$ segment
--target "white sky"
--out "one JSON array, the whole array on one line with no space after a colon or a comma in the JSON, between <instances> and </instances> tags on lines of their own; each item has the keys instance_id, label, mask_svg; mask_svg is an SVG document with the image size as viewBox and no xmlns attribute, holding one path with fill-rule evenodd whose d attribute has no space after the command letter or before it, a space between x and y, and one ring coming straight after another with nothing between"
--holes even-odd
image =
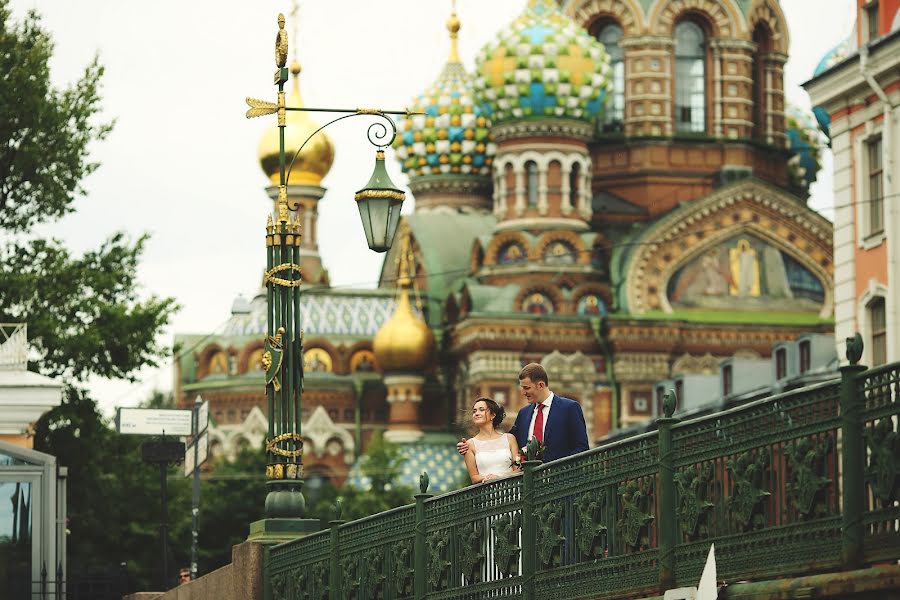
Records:
<instances>
[{"instance_id":1,"label":"white sky","mask_svg":"<svg viewBox=\"0 0 900 600\"><path fill-rule=\"evenodd\" d=\"M35 7L57 43L50 74L56 86L76 80L96 52L106 67L102 91L105 117L117 119L115 128L107 141L95 145L91 154L102 166L84 183L88 193L76 202L77 212L40 231L64 239L76 252L95 247L115 230L152 234L137 276L143 292L175 297L182 306L164 337L170 345L173 333L210 333L225 323L236 294L253 295L264 267L264 224L271 205L264 191L267 182L256 159L258 139L275 117L245 120L245 96L274 99L274 41L277 12L290 13L289 1L77 0L12 0L14 20ZM301 0L299 38L289 40L303 66L301 86L307 106L403 108L436 77L446 60L449 44L445 24L451 8L449 0ZM334 286L375 287L383 256L368 250L352 194L369 179L374 153L365 136L367 121L362 117L344 121L327 129L337 149L334 164L323 184L329 191L320 204L319 247ZM792 41L785 85L788 97L804 107L810 104L799 84L808 79L822 55L848 35L854 23L854 0L782 0ZM458 0L461 57L471 72L477 51L524 8L526 0ZM91 381L92 390L106 412L142 401L155 389L171 390L172 371L168 367L143 373L139 382ZM826 212L833 202L830 151L827 155L809 205ZM407 183L395 162L388 168L396 184Z\"/></svg>"}]
</instances>

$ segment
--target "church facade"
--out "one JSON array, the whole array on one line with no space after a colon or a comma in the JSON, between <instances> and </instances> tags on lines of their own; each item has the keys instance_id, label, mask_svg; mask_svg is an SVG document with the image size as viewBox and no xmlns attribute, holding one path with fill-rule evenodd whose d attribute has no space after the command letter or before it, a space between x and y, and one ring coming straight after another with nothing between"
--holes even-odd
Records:
<instances>
[{"instance_id":1,"label":"church facade","mask_svg":"<svg viewBox=\"0 0 900 600\"><path fill-rule=\"evenodd\" d=\"M775 344L805 334L831 332L834 297L831 223L805 205L818 168L819 135L814 119L785 104L783 71L790 47L787 26L777 0L530 0L522 13L485 45L473 70L467 70L455 52L460 20L450 16L450 60L409 108L422 114L401 119L394 152L408 178L416 210L403 218L393 248L386 254L378 290L332 290L315 241L316 206L326 195L321 185L334 153L327 137L303 150L288 183L289 201L304 225L303 272L311 286L302 303L305 331L304 464L308 474L365 485L351 465L377 429L404 448L409 476L441 471L432 488L439 492L459 485L462 460L454 459L452 442L464 431L474 397L490 396L505 406L511 419L523 405L515 377L523 364L540 361L549 371L551 390L581 402L592 444L616 429L651 419L661 411L653 384L685 373L716 373L720 361L736 357L768 358ZM264 391L258 359L265 325L265 296L236 301L228 330L220 336L177 336L185 351L176 365L177 400L188 406L199 393L212 404L214 453L227 455L265 436ZM290 113L288 148L296 148L316 126L303 113ZM260 160L268 175L274 173L272 139L261 142ZM293 104L300 102L296 65Z\"/></svg>"}]
</instances>

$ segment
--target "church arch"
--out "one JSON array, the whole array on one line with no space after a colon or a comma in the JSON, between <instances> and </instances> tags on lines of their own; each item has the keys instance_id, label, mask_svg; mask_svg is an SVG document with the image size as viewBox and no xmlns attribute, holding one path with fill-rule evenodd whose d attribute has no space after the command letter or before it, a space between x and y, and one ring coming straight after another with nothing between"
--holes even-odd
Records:
<instances>
[{"instance_id":1,"label":"church arch","mask_svg":"<svg viewBox=\"0 0 900 600\"><path fill-rule=\"evenodd\" d=\"M648 20L654 33L663 36L669 36L678 21L689 15L706 20L711 27L710 36L720 38L732 38L744 36L747 30L746 23L742 13L733 0L659 0L650 11Z\"/></svg>"},{"instance_id":2,"label":"church arch","mask_svg":"<svg viewBox=\"0 0 900 600\"><path fill-rule=\"evenodd\" d=\"M592 31L593 24L601 19L615 20L624 30L624 35L630 37L640 35L645 29L643 10L635 0L572 0L566 6L564 12L584 27Z\"/></svg>"}]
</instances>

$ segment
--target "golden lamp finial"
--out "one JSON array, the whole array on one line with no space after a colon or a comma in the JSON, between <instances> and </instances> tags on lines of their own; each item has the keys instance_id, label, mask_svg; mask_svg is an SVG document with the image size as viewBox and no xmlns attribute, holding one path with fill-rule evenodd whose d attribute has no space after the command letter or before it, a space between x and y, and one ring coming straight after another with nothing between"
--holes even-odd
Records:
<instances>
[{"instance_id":1,"label":"golden lamp finial","mask_svg":"<svg viewBox=\"0 0 900 600\"><path fill-rule=\"evenodd\" d=\"M456 13L456 1L452 0L452 10L451 15L447 22L447 28L450 34L450 38L451 44L449 60L450 63L457 63L461 62L459 57L457 40L461 23Z\"/></svg>"}]
</instances>

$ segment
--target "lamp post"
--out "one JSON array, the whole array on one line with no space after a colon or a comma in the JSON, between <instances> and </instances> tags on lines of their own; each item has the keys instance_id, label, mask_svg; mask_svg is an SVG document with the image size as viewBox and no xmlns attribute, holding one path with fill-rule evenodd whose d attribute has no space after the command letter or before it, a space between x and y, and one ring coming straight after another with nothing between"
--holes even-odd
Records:
<instances>
[{"instance_id":1,"label":"lamp post","mask_svg":"<svg viewBox=\"0 0 900 600\"><path fill-rule=\"evenodd\" d=\"M269 543L283 541L318 529L318 520L304 519L305 501L302 492L301 396L303 375L302 364L302 332L299 307L301 278L299 263L301 233L299 221L290 215L287 200L287 182L296 159L308 141L324 128L343 119L363 115L380 117L383 121L371 123L366 136L376 148L375 169L369 181L355 195L369 247L376 252L385 252L390 248L399 222L400 211L405 194L391 182L384 165L384 149L392 143L396 135L396 126L389 115L410 114L406 111L385 111L377 109L343 109L292 107L286 106L284 86L288 79L288 42L284 15L279 13L275 52L277 69L273 78L278 90L277 103L247 98L247 119L277 113L279 133L279 186L276 215L268 217L266 228L267 265L264 280L267 288L268 322L263 363L265 371L268 418L265 518L251 524L249 539ZM337 113L341 114L312 133L301 145L288 166L285 154L286 112L290 110Z\"/></svg>"}]
</instances>

